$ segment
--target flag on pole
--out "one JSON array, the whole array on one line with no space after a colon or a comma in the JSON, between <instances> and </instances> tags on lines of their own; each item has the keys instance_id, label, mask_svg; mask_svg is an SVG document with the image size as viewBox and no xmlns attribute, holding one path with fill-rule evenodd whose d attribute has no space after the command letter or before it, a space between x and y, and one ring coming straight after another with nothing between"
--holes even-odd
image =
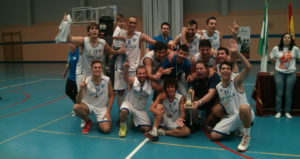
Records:
<instances>
[{"instance_id":1,"label":"flag on pole","mask_svg":"<svg viewBox=\"0 0 300 159\"><path fill-rule=\"evenodd\" d=\"M295 37L294 24L292 12L292 4L293 3L289 2L288 9L289 13L288 11L288 31L287 32L291 34L294 41L295 43Z\"/></svg>"},{"instance_id":2,"label":"flag on pole","mask_svg":"<svg viewBox=\"0 0 300 159\"><path fill-rule=\"evenodd\" d=\"M261 32L259 45L258 49L258 53L262 56L261 59L261 72L267 72L267 63L268 59L267 55L268 47L268 5L266 0L265 1L265 9L264 20L262 26L262 28Z\"/></svg>"}]
</instances>

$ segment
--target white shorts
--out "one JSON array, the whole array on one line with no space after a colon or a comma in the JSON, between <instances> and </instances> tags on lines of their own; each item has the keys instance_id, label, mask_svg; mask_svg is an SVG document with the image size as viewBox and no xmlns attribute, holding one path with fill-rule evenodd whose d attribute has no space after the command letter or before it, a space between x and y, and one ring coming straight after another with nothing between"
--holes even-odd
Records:
<instances>
[{"instance_id":1,"label":"white shorts","mask_svg":"<svg viewBox=\"0 0 300 159\"><path fill-rule=\"evenodd\" d=\"M118 91L119 90L125 90L127 87L127 85L123 77L123 72L115 71L114 72L114 90Z\"/></svg>"},{"instance_id":2,"label":"white shorts","mask_svg":"<svg viewBox=\"0 0 300 159\"><path fill-rule=\"evenodd\" d=\"M128 110L130 116L130 114L131 114L133 118L134 123L136 127L143 126L151 126L151 122L149 117L146 111L147 110L141 110L135 109L135 107L133 105L126 101L124 101L121 106L120 108L120 112L123 108L124 109Z\"/></svg>"},{"instance_id":3,"label":"white shorts","mask_svg":"<svg viewBox=\"0 0 300 159\"><path fill-rule=\"evenodd\" d=\"M241 121L240 116L239 114L235 114L228 117L223 118L220 122L217 123L215 127L214 127L212 131L216 132L223 135L230 135L230 133L238 128L243 126ZM253 123L255 116L255 115L253 110L251 108L251 119Z\"/></svg>"},{"instance_id":4,"label":"white shorts","mask_svg":"<svg viewBox=\"0 0 300 159\"><path fill-rule=\"evenodd\" d=\"M161 126L166 129L168 130L172 130L178 128L179 128L179 127L176 121L174 121L170 118L165 115L167 114L164 114L163 119L164 120L160 123L160 127Z\"/></svg>"},{"instance_id":5,"label":"white shorts","mask_svg":"<svg viewBox=\"0 0 300 159\"><path fill-rule=\"evenodd\" d=\"M105 117L104 117L107 111L107 107L100 107L100 108L93 105L89 104L85 102L82 102L88 107L90 115L91 113L95 114L96 118L98 123L105 122L109 122L109 120Z\"/></svg>"}]
</instances>

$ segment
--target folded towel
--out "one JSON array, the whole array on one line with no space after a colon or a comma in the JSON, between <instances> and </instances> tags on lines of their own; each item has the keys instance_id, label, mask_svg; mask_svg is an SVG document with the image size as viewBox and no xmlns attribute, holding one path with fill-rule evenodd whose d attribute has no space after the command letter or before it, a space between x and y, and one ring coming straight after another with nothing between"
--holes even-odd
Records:
<instances>
[{"instance_id":1,"label":"folded towel","mask_svg":"<svg viewBox=\"0 0 300 159\"><path fill-rule=\"evenodd\" d=\"M60 43L67 42L68 35L70 34L70 28L72 21L71 17L68 13L67 17L67 21L63 20L62 21L59 27L59 32L55 39L56 43Z\"/></svg>"}]
</instances>

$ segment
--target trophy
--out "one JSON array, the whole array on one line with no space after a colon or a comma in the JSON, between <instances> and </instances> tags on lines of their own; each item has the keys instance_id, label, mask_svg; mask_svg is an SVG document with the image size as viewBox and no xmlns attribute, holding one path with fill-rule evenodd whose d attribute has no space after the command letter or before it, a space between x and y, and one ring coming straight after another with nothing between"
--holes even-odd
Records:
<instances>
[{"instance_id":1,"label":"trophy","mask_svg":"<svg viewBox=\"0 0 300 159\"><path fill-rule=\"evenodd\" d=\"M186 95L186 101L185 105L186 109L189 109L190 113L190 127L192 124L192 113L193 109L192 111L193 99L193 94L194 96L192 86L188 91Z\"/></svg>"},{"instance_id":2,"label":"trophy","mask_svg":"<svg viewBox=\"0 0 300 159\"><path fill-rule=\"evenodd\" d=\"M187 93L186 96L186 104L185 102L186 106L186 109L192 109L193 95L193 90L194 89L190 88Z\"/></svg>"}]
</instances>

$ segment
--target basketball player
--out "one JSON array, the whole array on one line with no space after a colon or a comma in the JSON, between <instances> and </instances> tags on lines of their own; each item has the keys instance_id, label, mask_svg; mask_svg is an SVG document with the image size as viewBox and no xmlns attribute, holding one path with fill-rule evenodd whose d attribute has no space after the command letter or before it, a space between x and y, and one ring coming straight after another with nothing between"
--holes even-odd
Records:
<instances>
[{"instance_id":1,"label":"basketball player","mask_svg":"<svg viewBox=\"0 0 300 159\"><path fill-rule=\"evenodd\" d=\"M85 80L80 83L80 89L78 94L76 98L76 103L74 106L74 110L77 116L78 116L85 121L85 125L82 129L82 134L88 134L92 125L92 121L89 117L90 112L91 113L95 114L99 128L104 133L109 133L111 128L111 116L110 114L114 98L114 94L111 82L107 76L102 75L102 62L98 60L93 60L91 66L92 76L88 76Z\"/></svg>"},{"instance_id":2,"label":"basketball player","mask_svg":"<svg viewBox=\"0 0 300 159\"><path fill-rule=\"evenodd\" d=\"M231 131L233 131L239 127L243 127L243 137L241 143L237 146L238 151L246 151L250 143L250 130L251 124L255 117L254 113L248 103L244 88L243 82L247 78L249 73L251 69L251 65L249 62L238 50L236 41L232 39L230 42L232 47L230 51L235 54L241 61L244 67L238 75L232 80L231 76L232 72L232 64L226 61L220 64L221 82L217 86L217 91L219 95L220 101L220 105L224 108L218 108L225 111L223 117L220 122L219 121L210 134L212 140L217 140L222 139L225 135L229 135Z\"/></svg>"}]
</instances>

